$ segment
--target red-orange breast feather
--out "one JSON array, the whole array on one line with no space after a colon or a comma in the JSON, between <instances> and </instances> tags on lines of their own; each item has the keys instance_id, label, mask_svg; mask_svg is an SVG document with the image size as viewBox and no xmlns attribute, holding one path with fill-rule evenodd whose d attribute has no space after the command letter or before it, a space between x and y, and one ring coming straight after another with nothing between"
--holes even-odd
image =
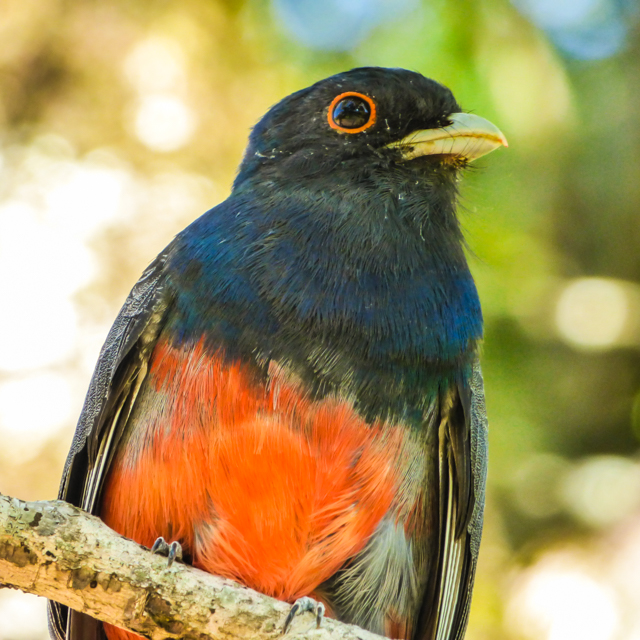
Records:
<instances>
[{"instance_id":1,"label":"red-orange breast feather","mask_svg":"<svg viewBox=\"0 0 640 640\"><path fill-rule=\"evenodd\" d=\"M174 348L163 340L156 346L140 403L143 408L133 415L126 434L127 446L120 446L105 488L101 516L116 531L150 547L158 536L180 541L195 566L289 602L311 593L362 549L392 503L399 482L392 464L402 445L401 429L367 424L346 401L330 397L312 402L298 383L292 382L280 368L272 367L267 385L263 384L249 367L238 362L229 363L221 353L207 354L202 341L192 347ZM121 640L135 636L107 626L109 640Z\"/></svg>"}]
</instances>

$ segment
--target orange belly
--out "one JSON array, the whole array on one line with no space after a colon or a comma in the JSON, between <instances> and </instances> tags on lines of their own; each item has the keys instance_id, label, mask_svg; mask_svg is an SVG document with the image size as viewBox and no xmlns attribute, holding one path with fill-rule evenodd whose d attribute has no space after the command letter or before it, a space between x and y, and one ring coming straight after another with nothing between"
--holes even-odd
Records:
<instances>
[{"instance_id":1,"label":"orange belly","mask_svg":"<svg viewBox=\"0 0 640 640\"><path fill-rule=\"evenodd\" d=\"M365 423L348 402L330 397L311 402L300 386L274 367L265 385L248 366L226 361L221 354L208 355L201 344L177 349L163 342L155 348L149 374L106 483L101 510L101 518L116 531L149 547L158 536L180 541L195 566L214 574L230 578L264 593L288 601L310 594L362 549L384 515L390 510L398 485L396 466L402 443L402 430L386 425ZM139 637L106 625L109 640L128 640Z\"/></svg>"}]
</instances>

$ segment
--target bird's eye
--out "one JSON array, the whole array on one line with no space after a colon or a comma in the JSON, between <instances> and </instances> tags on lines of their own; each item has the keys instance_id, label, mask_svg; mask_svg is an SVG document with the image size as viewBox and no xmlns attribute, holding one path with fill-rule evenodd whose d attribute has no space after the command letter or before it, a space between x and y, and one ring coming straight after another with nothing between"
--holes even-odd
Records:
<instances>
[{"instance_id":1,"label":"bird's eye","mask_svg":"<svg viewBox=\"0 0 640 640\"><path fill-rule=\"evenodd\" d=\"M376 121L376 109L374 101L366 95L355 92L347 92L336 96L331 103L328 110L328 122L331 128L347 133L359 133L371 127Z\"/></svg>"}]
</instances>

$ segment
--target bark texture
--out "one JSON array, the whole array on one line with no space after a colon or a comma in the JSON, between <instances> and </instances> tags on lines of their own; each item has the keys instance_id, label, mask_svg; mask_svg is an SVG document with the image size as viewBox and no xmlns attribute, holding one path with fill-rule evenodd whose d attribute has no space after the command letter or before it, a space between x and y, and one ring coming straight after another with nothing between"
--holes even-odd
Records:
<instances>
[{"instance_id":1,"label":"bark texture","mask_svg":"<svg viewBox=\"0 0 640 640\"><path fill-rule=\"evenodd\" d=\"M15 588L54 600L99 619L133 631L152 640L184 639L199 640L230 638L262 640L282 637L281 628L291 606L232 582L179 563L167 568L167 559L153 554L148 549L115 533L97 518L63 501L27 502L0 495L0 587ZM320 640L381 640L380 636L326 618L321 628L316 630L312 614L306 612L295 620L285 640L308 638Z\"/></svg>"}]
</instances>

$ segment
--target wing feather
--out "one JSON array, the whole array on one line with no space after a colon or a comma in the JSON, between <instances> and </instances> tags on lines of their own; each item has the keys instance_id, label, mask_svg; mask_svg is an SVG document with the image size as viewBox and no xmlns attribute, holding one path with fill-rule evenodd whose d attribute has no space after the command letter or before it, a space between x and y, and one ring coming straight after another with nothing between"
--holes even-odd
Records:
<instances>
[{"instance_id":1,"label":"wing feather","mask_svg":"<svg viewBox=\"0 0 640 640\"><path fill-rule=\"evenodd\" d=\"M146 270L127 298L107 337L96 366L74 436L63 474L58 497L91 512L95 512L102 486L119 440L147 371L148 360L163 322L170 301L165 284L165 265L171 246L169 246ZM76 638L103 638L102 625L90 624L80 614L69 616L68 608L50 600L49 605L49 626L52 637L58 640L72 640Z\"/></svg>"},{"instance_id":2,"label":"wing feather","mask_svg":"<svg viewBox=\"0 0 640 640\"><path fill-rule=\"evenodd\" d=\"M479 363L475 362L469 386L460 385L447 391L441 399L440 411L441 417L439 432L439 492L440 526L435 602L431 605L432 611L427 611L429 603L425 602L424 618L426 622L418 636L421 640L463 640L467 625L482 528L486 475L487 449L487 425L482 378Z\"/></svg>"}]
</instances>

